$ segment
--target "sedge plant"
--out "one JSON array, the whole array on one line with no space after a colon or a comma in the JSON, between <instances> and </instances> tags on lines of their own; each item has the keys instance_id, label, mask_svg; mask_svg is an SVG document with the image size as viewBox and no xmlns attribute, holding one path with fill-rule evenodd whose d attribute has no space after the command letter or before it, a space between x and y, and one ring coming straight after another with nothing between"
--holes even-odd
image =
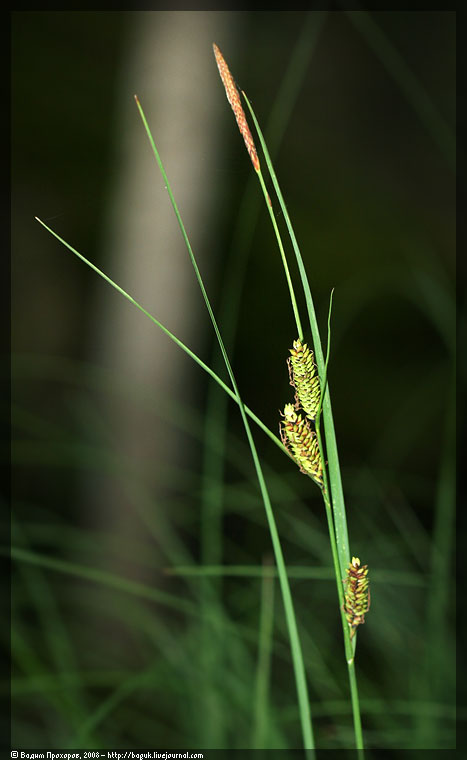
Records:
<instances>
[{"instance_id":1,"label":"sedge plant","mask_svg":"<svg viewBox=\"0 0 467 760\"><path fill-rule=\"evenodd\" d=\"M208 573L212 567L221 565L226 545L222 527L228 491L225 479L226 471L228 397L214 384L209 384L204 419L203 478L200 548L200 559L203 572ZM262 208L262 197L257 192L255 173L250 173L243 192L237 219L229 242L219 300L218 318L230 357L234 356L239 318L248 262L252 255L254 233ZM326 12L309 11L278 86L277 93L268 119L266 131L272 156L277 152L308 69L327 16ZM205 661L206 710L217 709L226 700L221 689L213 693L212 685L215 681L223 660L222 652L223 641L212 627L203 626L202 655ZM211 576L199 579L205 592L206 604L221 600L224 578L222 574L215 578ZM207 730L212 746L218 746L222 736L219 722L210 721ZM218 372L223 364L214 342L210 363ZM261 623L258 625L258 669L262 663ZM253 746L257 747L263 731L258 725ZM214 449L210 443L214 436L220 442ZM254 707L255 720L266 711L259 711ZM217 638L221 647L213 648L213 642ZM224 574L232 566L224 566Z\"/></svg>"},{"instance_id":2,"label":"sedge plant","mask_svg":"<svg viewBox=\"0 0 467 760\"><path fill-rule=\"evenodd\" d=\"M216 380L237 402L245 428L268 520L281 588L290 641L302 730L303 744L310 759L314 754L315 745L303 657L288 576L278 531L267 487L247 416L258 422L263 430L267 431L266 427L243 403L235 379L199 270L168 179L139 100L135 99L155 156L162 174L194 268L220 346L233 388L233 391L205 364L131 296L88 260L59 236L41 220L37 219L43 226L71 251L87 264L155 323ZM274 439L280 447L284 446L272 432L268 430L268 435Z\"/></svg>"},{"instance_id":3,"label":"sedge plant","mask_svg":"<svg viewBox=\"0 0 467 760\"><path fill-rule=\"evenodd\" d=\"M270 197L267 191L260 164L233 77L218 47L214 44L214 53L225 91L260 183L276 238L284 268L297 329L298 339L294 341L289 364L291 383L295 389L295 405L288 403L284 409L284 421L281 425L282 439L303 473L309 476L321 489L326 513L343 630L345 653L348 670L354 725L356 749L363 754L363 740L357 683L355 670L356 626L364 620L364 615L368 608L368 582L366 565L364 584L360 584L357 605L352 587L352 579L361 560L350 556L345 506L334 425L327 378L330 344L330 320L332 294L328 322L328 347L325 361L310 287L298 244L260 126L246 94L242 92L254 122L264 154L267 166L287 227L295 255L306 300L309 323L317 365L314 364L314 354L303 342L303 333L294 290L284 249ZM321 415L323 416L326 445L324 449L320 430ZM303 418L299 412L300 406L306 414ZM325 452L328 458L328 466L326 469Z\"/></svg>"},{"instance_id":4,"label":"sedge plant","mask_svg":"<svg viewBox=\"0 0 467 760\"><path fill-rule=\"evenodd\" d=\"M309 284L298 245L260 127L249 101L243 93L255 125L268 169L287 227L296 258L306 301L313 349L306 344L293 284L283 244L276 220L271 199L267 191L257 151L234 80L218 47L214 44L214 52L220 75L261 187L279 248L296 324L297 334L288 363L291 383L295 391L295 403L286 403L280 426L281 437L276 436L244 403L199 269L171 187L141 104L135 95L136 103L164 182L198 281L230 380L230 387L207 365L130 295L43 222L35 217L49 232L142 312L214 379L238 406L247 438L268 523L284 608L295 680L303 743L307 756L314 757L315 741L304 661L287 568L271 500L251 428L250 420L260 427L277 446L296 463L321 491L325 507L344 638L345 655L348 668L356 747L361 758L363 751L363 741L355 667L356 628L363 622L369 606L368 569L357 557L350 558L344 500L327 378L327 371L330 349L330 325L332 294L329 308L327 355L324 357ZM324 441L321 433L321 419L324 427ZM266 687L258 683L259 694ZM254 744L259 745L260 739L256 735Z\"/></svg>"}]
</instances>

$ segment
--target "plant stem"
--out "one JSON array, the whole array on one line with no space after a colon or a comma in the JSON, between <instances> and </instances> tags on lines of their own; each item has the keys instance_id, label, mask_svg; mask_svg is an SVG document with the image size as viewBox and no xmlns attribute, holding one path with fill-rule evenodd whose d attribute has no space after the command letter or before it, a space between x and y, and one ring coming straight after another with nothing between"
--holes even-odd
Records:
<instances>
[{"instance_id":1,"label":"plant stem","mask_svg":"<svg viewBox=\"0 0 467 760\"><path fill-rule=\"evenodd\" d=\"M291 301L297 328L298 337L300 341L303 341L303 332L298 310L296 299L288 265L281 238L268 193L264 181L261 169L258 169L257 173L264 196L278 244L287 281Z\"/></svg>"},{"instance_id":2,"label":"plant stem","mask_svg":"<svg viewBox=\"0 0 467 760\"><path fill-rule=\"evenodd\" d=\"M324 486L322 492L326 512L333 564L338 596L344 640L344 646L347 665L350 690L356 747L358 751L359 760L363 760L364 752L360 707L355 669L355 649L356 637L351 641L350 636L350 631L345 614L344 607L344 601L343 578L341 574L331 505L328 497L326 468L323 467L323 474ZM316 431L320 451L323 450L320 430L318 425Z\"/></svg>"},{"instance_id":3,"label":"plant stem","mask_svg":"<svg viewBox=\"0 0 467 760\"><path fill-rule=\"evenodd\" d=\"M266 513L278 571L291 647L291 651L296 683L304 746L310 758L314 757L314 739L303 658L287 571L271 502L246 412L232 368L198 267L177 205L166 173L139 100L135 98L146 131L155 157L162 175L197 278L224 360L238 404L251 452Z\"/></svg>"},{"instance_id":4,"label":"plant stem","mask_svg":"<svg viewBox=\"0 0 467 760\"><path fill-rule=\"evenodd\" d=\"M350 553L343 491L334 425L328 383L323 396L323 416L328 462L331 495L340 564L343 574L350 561ZM259 124L247 96L243 94L253 119L263 150L270 175L285 219L294 250L305 295L317 366L322 388L325 374L324 367L324 359L311 291L300 251L290 219Z\"/></svg>"},{"instance_id":5,"label":"plant stem","mask_svg":"<svg viewBox=\"0 0 467 760\"><path fill-rule=\"evenodd\" d=\"M214 383L209 383L204 417L200 531L200 563L202 567L221 565L223 552L223 520L225 489L224 476L225 468L228 398ZM249 174L231 238L219 301L218 321L222 328L223 339L232 360L247 263L250 256L254 231L262 208L262 199L257 192L256 178ZM266 128L272 156L277 152L304 79L311 56L322 28L326 13L309 11L279 87ZM205 662L202 694L206 696L206 714L212 713L212 702L225 700L225 695L217 687L219 670L225 659L225 641L218 637L219 646L213 646L212 637L218 635L203 623L206 615L202 613L202 626L200 632L200 656ZM223 576L203 577L199 604L204 608L221 603ZM203 722L207 746L214 746L220 730L214 720ZM222 360L215 344L212 348L211 367L220 374ZM258 727L257 742L261 744L261 731ZM217 442L215 448L210 444L214 438Z\"/></svg>"},{"instance_id":6,"label":"plant stem","mask_svg":"<svg viewBox=\"0 0 467 760\"><path fill-rule=\"evenodd\" d=\"M138 309L158 327L180 348L208 374L230 397L233 400L238 404L238 399L234 392L224 383L220 377L166 327L129 294L101 270L68 243L46 224L37 217L34 218L52 235L62 244L94 271ZM266 435L286 454L290 456L286 448L280 440L262 421L248 406L244 405L245 412Z\"/></svg>"},{"instance_id":7,"label":"plant stem","mask_svg":"<svg viewBox=\"0 0 467 760\"><path fill-rule=\"evenodd\" d=\"M268 708L270 685L270 678L274 615L274 598L275 580L269 571L272 564L272 558L266 557L263 562L262 573L260 618L258 642L258 658L256 676L254 711L255 716L252 745L253 749L266 749L265 744L267 737Z\"/></svg>"},{"instance_id":8,"label":"plant stem","mask_svg":"<svg viewBox=\"0 0 467 760\"><path fill-rule=\"evenodd\" d=\"M356 747L359 754L359 758L363 758L363 741L360 711L354 661L356 638L351 641L349 628L344 611L344 602L343 581L346 569L350 561L350 555L344 499L337 448L327 375L327 365L329 357L331 300L328 321L328 342L326 362L324 359L319 331L310 287L299 248L290 219L260 127L248 97L242 92L253 119L261 144L272 181L284 216L295 253L305 295L311 331L322 392L322 397L318 415L315 424L319 447L323 461L323 485L322 492L327 517L341 616L352 706ZM329 483L325 464L324 451L320 429L320 417L322 412L323 417L329 473ZM270 209L269 195L266 202ZM329 497L330 493L332 501L332 507Z\"/></svg>"},{"instance_id":9,"label":"plant stem","mask_svg":"<svg viewBox=\"0 0 467 760\"><path fill-rule=\"evenodd\" d=\"M99 269L37 217L34 217L43 227L66 247L141 311L212 377L239 406L250 446L264 503L276 560L290 640L292 657L295 675L304 746L307 751L307 757L311 760L314 756L314 740L303 659L295 617L294 609L281 546L269 497L251 432L246 415L250 416L283 451L288 454L281 441L243 404L237 392L233 392L206 364L131 296Z\"/></svg>"}]
</instances>

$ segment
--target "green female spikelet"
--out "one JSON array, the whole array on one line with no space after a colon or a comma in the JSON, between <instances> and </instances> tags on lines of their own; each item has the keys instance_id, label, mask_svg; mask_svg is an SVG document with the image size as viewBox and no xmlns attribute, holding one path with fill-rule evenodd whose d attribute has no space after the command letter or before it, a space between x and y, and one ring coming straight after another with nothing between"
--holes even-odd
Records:
<instances>
[{"instance_id":1,"label":"green female spikelet","mask_svg":"<svg viewBox=\"0 0 467 760\"><path fill-rule=\"evenodd\" d=\"M322 489L323 485L323 474L322 461L319 449L318 442L315 432L312 431L308 420L295 412L294 405L290 403L285 405L283 417L280 428L281 436L283 442L299 466L302 472L311 476Z\"/></svg>"},{"instance_id":2,"label":"green female spikelet","mask_svg":"<svg viewBox=\"0 0 467 760\"><path fill-rule=\"evenodd\" d=\"M293 348L289 349L291 354L288 360L290 383L295 389L296 407L298 409L300 405L307 416L311 420L315 420L320 402L320 384L312 350L298 339L293 344Z\"/></svg>"},{"instance_id":3,"label":"green female spikelet","mask_svg":"<svg viewBox=\"0 0 467 760\"><path fill-rule=\"evenodd\" d=\"M346 586L345 591L345 599L344 608L347 620L350 627L350 637L353 638L357 627L365 622L365 614L369 611L370 601L368 571L368 565L361 565L359 558L353 557L346 571L347 577L344 582Z\"/></svg>"}]
</instances>

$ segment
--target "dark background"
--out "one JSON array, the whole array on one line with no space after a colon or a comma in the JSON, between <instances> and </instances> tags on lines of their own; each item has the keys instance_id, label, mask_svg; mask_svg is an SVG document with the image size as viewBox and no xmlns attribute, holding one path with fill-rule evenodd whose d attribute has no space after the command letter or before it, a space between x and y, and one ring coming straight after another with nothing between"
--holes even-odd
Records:
<instances>
[{"instance_id":1,"label":"dark background","mask_svg":"<svg viewBox=\"0 0 467 760\"><path fill-rule=\"evenodd\" d=\"M149 97L127 73L143 12L13 12L12 16L12 253L13 545L21 548L13 574L13 743L19 747L82 746L83 735L96 746L165 747L250 747L260 583L254 578L213 581L211 590L236 633L214 628L212 648L217 656L214 681L204 680L198 619L123 590L124 579L167 591L196 605L209 584L173 580L161 568L200 563L259 567L270 552L270 540L237 409L228 405L224 504L211 535L202 505L207 479L220 477L206 463L203 424L213 393L204 373L182 356L172 393L120 371L96 348L95 335L105 319L104 299L116 300L124 320L132 307L42 229L34 219L36 214L100 268L117 278L108 245L108 206L121 173L116 146L123 137L121 102L138 118L132 94ZM235 29L217 40L239 85L246 91L264 128L293 53L317 35L307 63L290 78L298 90L282 134L274 164L303 255L325 343L329 293L335 287L329 377L352 549L374 572L371 611L359 637L358 667L367 746L385 748L453 748L454 659L452 594L455 259L455 12L307 12L237 12ZM202 108L205 89L216 88L218 106L206 102L221 129L219 162L211 158L202 181L213 210L209 229L192 241L202 249L202 270L231 353L242 397L273 431L277 431L280 409L290 396L285 358L296 334L283 272L268 216L257 185L219 81L210 45L201 54L212 60L212 78L203 83L194 75L193 97ZM300 580L292 585L302 631L319 747L351 748L352 732L335 588L330 581ZM266 465L288 565L331 568L320 494L259 432L254 435ZM300 731L280 595L277 587L269 714L268 747L300 747ZM147 459L139 486L131 459L114 459L122 397L134 420L144 416L144 440L163 449L165 434L177 436L166 458ZM225 376L212 351L212 331L200 298L190 345ZM237 286L238 321L230 290L239 260L246 266ZM83 577L82 567L113 575L113 581ZM304 307L291 246L287 245L300 305ZM70 563L67 570L40 565L43 557ZM128 475L134 491L122 498L120 480ZM117 492L118 507L101 495ZM212 720L222 726L217 736L210 735ZM137 213L139 194L125 214ZM287 241L285 225L276 204L277 217ZM162 190L156 202L170 204ZM154 186L163 184L154 167ZM166 321L154 303L151 312ZM194 115L187 104L186 124Z\"/></svg>"}]
</instances>

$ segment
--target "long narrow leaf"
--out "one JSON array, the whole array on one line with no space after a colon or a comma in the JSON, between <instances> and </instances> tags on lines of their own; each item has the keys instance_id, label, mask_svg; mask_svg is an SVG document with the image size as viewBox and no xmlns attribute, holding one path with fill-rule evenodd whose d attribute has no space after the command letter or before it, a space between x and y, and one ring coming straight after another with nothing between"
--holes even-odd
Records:
<instances>
[{"instance_id":1,"label":"long narrow leaf","mask_svg":"<svg viewBox=\"0 0 467 760\"><path fill-rule=\"evenodd\" d=\"M303 657L298 631L294 608L283 552L267 487L258 454L239 389L214 314L177 205L166 173L139 100L135 99L155 157L162 175L190 257L226 366L237 400L251 452L266 513L278 571L290 642L301 722L304 746L310 758L314 756L314 739L310 708Z\"/></svg>"}]
</instances>

